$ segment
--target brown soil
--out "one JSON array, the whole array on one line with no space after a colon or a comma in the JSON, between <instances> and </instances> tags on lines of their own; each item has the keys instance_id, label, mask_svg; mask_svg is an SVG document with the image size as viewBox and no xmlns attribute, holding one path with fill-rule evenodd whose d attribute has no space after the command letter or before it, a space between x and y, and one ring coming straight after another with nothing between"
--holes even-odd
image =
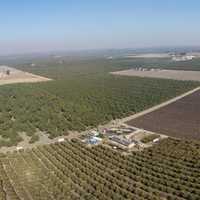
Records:
<instances>
[{"instance_id":1,"label":"brown soil","mask_svg":"<svg viewBox=\"0 0 200 200\"><path fill-rule=\"evenodd\" d=\"M196 139L200 140L200 91L198 91L194 93L166 106L138 118L128 121L127 124L140 128L151 131L159 133L168 135L168 136L187 139Z\"/></svg>"}]
</instances>

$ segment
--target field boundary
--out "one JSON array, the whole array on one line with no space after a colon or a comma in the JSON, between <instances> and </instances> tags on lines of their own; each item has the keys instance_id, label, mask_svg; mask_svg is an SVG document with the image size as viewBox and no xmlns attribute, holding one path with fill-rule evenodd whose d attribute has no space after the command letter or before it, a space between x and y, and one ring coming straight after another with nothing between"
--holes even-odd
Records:
<instances>
[{"instance_id":1,"label":"field boundary","mask_svg":"<svg viewBox=\"0 0 200 200\"><path fill-rule=\"evenodd\" d=\"M200 91L200 86L198 87L193 89L183 94L169 100L158 105L152 107L140 112L130 116L126 117L122 119L121 120L122 123L125 123L131 120L138 118L142 116L150 113L164 107L177 101L181 99L198 91L199 89Z\"/></svg>"}]
</instances>

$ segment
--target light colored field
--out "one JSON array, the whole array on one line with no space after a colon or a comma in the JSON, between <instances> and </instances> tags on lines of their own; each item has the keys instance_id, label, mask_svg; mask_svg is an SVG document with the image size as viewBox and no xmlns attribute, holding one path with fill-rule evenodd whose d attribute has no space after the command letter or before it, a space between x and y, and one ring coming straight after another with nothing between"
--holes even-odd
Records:
<instances>
[{"instance_id":1,"label":"light colored field","mask_svg":"<svg viewBox=\"0 0 200 200\"><path fill-rule=\"evenodd\" d=\"M143 54L132 54L124 56L127 58L170 58L171 56L169 54L165 53L145 53Z\"/></svg>"},{"instance_id":2,"label":"light colored field","mask_svg":"<svg viewBox=\"0 0 200 200\"><path fill-rule=\"evenodd\" d=\"M6 66L0 66L0 85L10 84L19 83L28 83L41 82L53 80L48 78L36 75L26 72L18 70L17 69ZM10 72L9 76L8 74L7 76L6 72L8 69Z\"/></svg>"},{"instance_id":3,"label":"light colored field","mask_svg":"<svg viewBox=\"0 0 200 200\"><path fill-rule=\"evenodd\" d=\"M131 69L129 70L119 71L115 72L111 72L111 74L117 75L132 76L146 77L153 78L174 79L177 80L187 80L196 81L200 81L200 71L192 71L174 70L149 70L143 71L141 70Z\"/></svg>"},{"instance_id":4,"label":"light colored field","mask_svg":"<svg viewBox=\"0 0 200 200\"><path fill-rule=\"evenodd\" d=\"M129 54L124 56L126 58L172 58L173 53L169 54L171 53L137 53L133 54ZM187 53L186 56L193 56L197 58L199 58L200 56L200 52L190 52L192 53Z\"/></svg>"}]
</instances>

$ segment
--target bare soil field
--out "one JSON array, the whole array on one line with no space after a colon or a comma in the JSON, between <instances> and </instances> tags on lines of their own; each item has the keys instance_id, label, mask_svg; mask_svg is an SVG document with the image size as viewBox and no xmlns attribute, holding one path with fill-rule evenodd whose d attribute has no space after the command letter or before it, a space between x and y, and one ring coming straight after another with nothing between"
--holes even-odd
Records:
<instances>
[{"instance_id":1,"label":"bare soil field","mask_svg":"<svg viewBox=\"0 0 200 200\"><path fill-rule=\"evenodd\" d=\"M19 83L32 83L37 82L50 81L51 79L44 77L36 75L13 68L6 66L0 66L0 85L10 84Z\"/></svg>"},{"instance_id":2,"label":"bare soil field","mask_svg":"<svg viewBox=\"0 0 200 200\"><path fill-rule=\"evenodd\" d=\"M183 98L173 103L152 112L142 116L126 122L129 126L130 125L140 128L158 133L165 134L169 136L174 137L186 139L196 139L200 140L200 92L199 90L194 93Z\"/></svg>"},{"instance_id":3,"label":"bare soil field","mask_svg":"<svg viewBox=\"0 0 200 200\"><path fill-rule=\"evenodd\" d=\"M146 53L142 54L130 54L123 57L130 58L170 58L171 57L170 54L166 53Z\"/></svg>"},{"instance_id":4,"label":"bare soil field","mask_svg":"<svg viewBox=\"0 0 200 200\"><path fill-rule=\"evenodd\" d=\"M200 72L198 71L193 71L175 70L149 70L143 71L134 69L130 69L130 70L119 71L115 72L112 72L110 73L116 75L131 76L145 77L154 78L173 79L178 80L196 81L200 81Z\"/></svg>"}]
</instances>

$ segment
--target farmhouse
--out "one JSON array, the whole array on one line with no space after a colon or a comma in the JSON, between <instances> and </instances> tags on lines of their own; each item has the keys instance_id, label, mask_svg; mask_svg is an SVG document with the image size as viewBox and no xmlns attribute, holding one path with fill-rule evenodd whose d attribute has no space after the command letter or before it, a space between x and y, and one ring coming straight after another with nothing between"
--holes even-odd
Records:
<instances>
[{"instance_id":1,"label":"farmhouse","mask_svg":"<svg viewBox=\"0 0 200 200\"><path fill-rule=\"evenodd\" d=\"M135 141L128 139L125 138L121 136L111 136L110 139L111 142L123 148L127 148L129 149L135 146L136 145L136 141Z\"/></svg>"}]
</instances>

